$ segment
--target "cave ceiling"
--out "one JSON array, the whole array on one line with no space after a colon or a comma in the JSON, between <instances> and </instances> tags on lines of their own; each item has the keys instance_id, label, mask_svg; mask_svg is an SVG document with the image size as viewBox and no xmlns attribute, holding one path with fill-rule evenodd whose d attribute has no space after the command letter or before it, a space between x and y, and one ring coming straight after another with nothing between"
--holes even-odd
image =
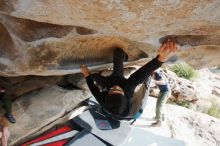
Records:
<instances>
[{"instance_id":1,"label":"cave ceiling","mask_svg":"<svg viewBox=\"0 0 220 146\"><path fill-rule=\"evenodd\" d=\"M80 64L84 63L92 67L104 66L112 61L112 53L115 48L120 47L129 55L129 61L134 61L143 58L150 58L154 57L161 42L168 37L174 38L181 46L177 54L180 59L197 68L220 66L220 0L205 1L197 0L172 0L138 1L128 0L124 1L114 0L108 0L104 1L100 0L81 1L73 0L0 0L0 76L38 75L48 76L49 75L62 75L79 72L79 68Z\"/></svg>"}]
</instances>

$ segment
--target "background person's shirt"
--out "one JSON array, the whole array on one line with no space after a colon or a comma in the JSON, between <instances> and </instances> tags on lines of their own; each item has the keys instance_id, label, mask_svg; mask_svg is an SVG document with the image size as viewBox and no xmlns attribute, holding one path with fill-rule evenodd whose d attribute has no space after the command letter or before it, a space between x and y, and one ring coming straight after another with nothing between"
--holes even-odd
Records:
<instances>
[{"instance_id":1,"label":"background person's shirt","mask_svg":"<svg viewBox=\"0 0 220 146\"><path fill-rule=\"evenodd\" d=\"M157 81L163 80L164 82L164 84L160 85L162 84L157 84L158 87L161 92L166 92L170 90L169 87L167 80L164 78L161 72L154 72L154 79Z\"/></svg>"}]
</instances>

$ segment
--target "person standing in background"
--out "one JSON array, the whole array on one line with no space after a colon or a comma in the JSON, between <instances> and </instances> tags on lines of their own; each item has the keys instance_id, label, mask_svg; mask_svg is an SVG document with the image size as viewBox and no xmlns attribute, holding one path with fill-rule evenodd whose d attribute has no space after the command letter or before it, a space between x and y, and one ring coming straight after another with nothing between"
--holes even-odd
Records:
<instances>
[{"instance_id":1,"label":"person standing in background","mask_svg":"<svg viewBox=\"0 0 220 146\"><path fill-rule=\"evenodd\" d=\"M157 98L156 109L155 108L156 114L156 118L155 116L156 122L152 123L153 128L154 127L159 126L161 126L162 121L165 119L165 109L166 103L171 94L170 86L169 85L166 78L163 74L163 73L158 70L157 70L153 72L152 77L153 82L157 85L160 91Z\"/></svg>"}]
</instances>

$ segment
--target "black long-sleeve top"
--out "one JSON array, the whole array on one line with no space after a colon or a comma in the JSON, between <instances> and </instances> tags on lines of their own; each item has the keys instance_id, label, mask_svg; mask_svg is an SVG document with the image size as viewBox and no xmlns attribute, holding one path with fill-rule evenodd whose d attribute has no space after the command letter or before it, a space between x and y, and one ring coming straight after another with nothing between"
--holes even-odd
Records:
<instances>
[{"instance_id":1,"label":"black long-sleeve top","mask_svg":"<svg viewBox=\"0 0 220 146\"><path fill-rule=\"evenodd\" d=\"M110 88L114 85L116 85L120 86L123 90L125 95L129 100L130 101L133 96L135 88L140 84L144 82L146 78L148 78L154 70L158 69L162 64L164 62L160 62L157 58L155 58L149 62L137 70L137 71L130 75L131 76L127 79L122 77L112 77L110 76L106 82L106 86L107 90L102 92L100 92L98 88L94 83L93 79L92 79L91 75L87 77L86 78L87 83L90 90L93 95L102 107L103 106L105 105L105 97L108 93ZM129 114L130 107L128 107L128 111L127 113Z\"/></svg>"}]
</instances>

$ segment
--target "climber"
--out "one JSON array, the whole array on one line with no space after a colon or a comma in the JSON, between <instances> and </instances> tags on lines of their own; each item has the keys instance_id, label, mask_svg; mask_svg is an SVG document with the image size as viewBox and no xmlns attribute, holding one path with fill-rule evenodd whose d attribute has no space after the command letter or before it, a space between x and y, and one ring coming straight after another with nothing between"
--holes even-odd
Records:
<instances>
[{"instance_id":1,"label":"climber","mask_svg":"<svg viewBox=\"0 0 220 146\"><path fill-rule=\"evenodd\" d=\"M1 142L2 146L7 146L9 135L10 137L10 134L7 122L5 118L0 116L0 134Z\"/></svg>"},{"instance_id":2,"label":"climber","mask_svg":"<svg viewBox=\"0 0 220 146\"><path fill-rule=\"evenodd\" d=\"M168 98L170 97L171 93L169 85L167 80L164 74L159 69L155 71L154 71L152 75L152 79L153 83L155 83L156 87L157 85L160 91L157 97L156 110L155 108L156 113L156 117L155 118L156 122L152 123L153 128L154 127L159 126L161 126L161 122L164 121L165 117L165 106Z\"/></svg>"},{"instance_id":3,"label":"climber","mask_svg":"<svg viewBox=\"0 0 220 146\"><path fill-rule=\"evenodd\" d=\"M6 97L5 94L5 88L4 87L0 87L0 100L1 100L3 104L3 108L5 109L5 116L8 120L8 121L12 123L16 123L16 121L12 114L12 105L11 100Z\"/></svg>"},{"instance_id":4,"label":"climber","mask_svg":"<svg viewBox=\"0 0 220 146\"><path fill-rule=\"evenodd\" d=\"M127 79L124 77L123 70L123 61L126 61L128 58L128 56L122 49L118 48L114 50L113 63L113 72L109 77L104 77L98 74L91 74L89 70L86 65L81 65L81 71L86 79L89 88L91 92L102 107L104 112L116 118L121 119L134 116L130 114L132 107L132 100L135 88L140 84L141 84L150 76L152 72L158 68L168 59L171 54L176 52L177 49L176 44L172 39L169 39L159 48L157 57L147 63L135 72ZM141 109L136 111L138 112L133 114L139 115L144 111ZM93 82L95 81L97 85ZM101 89L98 88L101 87Z\"/></svg>"}]
</instances>

